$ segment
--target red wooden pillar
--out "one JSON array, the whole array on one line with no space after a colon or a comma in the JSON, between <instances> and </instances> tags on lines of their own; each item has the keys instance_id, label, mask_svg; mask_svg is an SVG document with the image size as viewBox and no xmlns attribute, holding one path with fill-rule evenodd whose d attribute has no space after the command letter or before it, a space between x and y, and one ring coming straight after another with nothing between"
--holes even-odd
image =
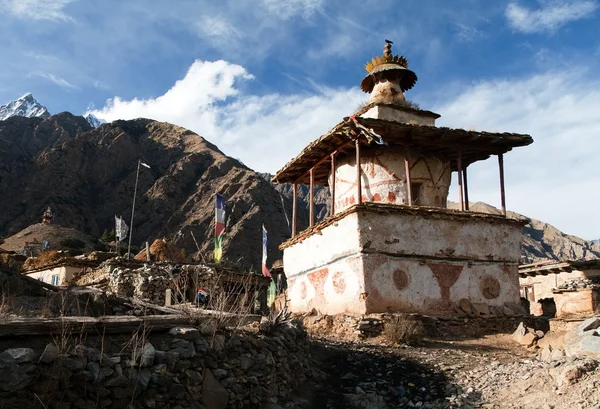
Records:
<instances>
[{"instance_id":1,"label":"red wooden pillar","mask_svg":"<svg viewBox=\"0 0 600 409\"><path fill-rule=\"evenodd\" d=\"M357 183L357 193L358 195L357 200L357 204L362 204L362 190L361 175L360 154L360 143L358 138L357 138L355 143L356 147L356 161Z\"/></svg>"},{"instance_id":2,"label":"red wooden pillar","mask_svg":"<svg viewBox=\"0 0 600 409\"><path fill-rule=\"evenodd\" d=\"M297 183L293 183L293 198L292 219L292 237L296 236L297 218Z\"/></svg>"},{"instance_id":3,"label":"red wooden pillar","mask_svg":"<svg viewBox=\"0 0 600 409\"><path fill-rule=\"evenodd\" d=\"M406 184L408 203L409 206L412 206L413 199L412 196L411 179L410 168L410 164L408 156L408 153L405 153L405 168L406 180Z\"/></svg>"},{"instance_id":4,"label":"red wooden pillar","mask_svg":"<svg viewBox=\"0 0 600 409\"><path fill-rule=\"evenodd\" d=\"M505 217L507 215L506 210L505 191L504 170L503 158L503 154L499 154L498 157L499 169L500 183L501 201L501 205L502 213Z\"/></svg>"},{"instance_id":5,"label":"red wooden pillar","mask_svg":"<svg viewBox=\"0 0 600 409\"><path fill-rule=\"evenodd\" d=\"M467 173L467 167L465 167L465 168L463 171L463 176L464 192L464 196L465 202L464 206L466 211L469 211L469 203L468 192Z\"/></svg>"},{"instance_id":6,"label":"red wooden pillar","mask_svg":"<svg viewBox=\"0 0 600 409\"><path fill-rule=\"evenodd\" d=\"M314 225L314 168L310 168L310 180L309 203L310 201L309 208L309 218L310 220L309 225L312 226Z\"/></svg>"},{"instance_id":7,"label":"red wooden pillar","mask_svg":"<svg viewBox=\"0 0 600 409\"><path fill-rule=\"evenodd\" d=\"M335 213L335 186L336 182L335 167L335 158L336 152L335 152L331 154L331 177L332 179L330 188L331 198L330 210L330 214L332 217Z\"/></svg>"},{"instance_id":8,"label":"red wooden pillar","mask_svg":"<svg viewBox=\"0 0 600 409\"><path fill-rule=\"evenodd\" d=\"M463 191L463 182L462 161L462 156L461 152L458 153L457 162L458 179L459 195L459 206L461 211L465 210L464 206Z\"/></svg>"}]
</instances>

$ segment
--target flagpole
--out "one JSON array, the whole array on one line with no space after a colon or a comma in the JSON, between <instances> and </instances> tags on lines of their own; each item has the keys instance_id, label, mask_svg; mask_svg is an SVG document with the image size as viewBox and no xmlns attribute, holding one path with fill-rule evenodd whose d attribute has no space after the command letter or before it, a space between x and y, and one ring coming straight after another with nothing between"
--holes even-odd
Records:
<instances>
[{"instance_id":1,"label":"flagpole","mask_svg":"<svg viewBox=\"0 0 600 409\"><path fill-rule=\"evenodd\" d=\"M132 239L134 214L136 197L138 182L140 168L140 164L141 160L139 158L138 161L136 176L134 191L132 207L132 212L130 222L129 240L128 243L128 251L127 255L128 259L131 259L131 247Z\"/></svg>"}]
</instances>

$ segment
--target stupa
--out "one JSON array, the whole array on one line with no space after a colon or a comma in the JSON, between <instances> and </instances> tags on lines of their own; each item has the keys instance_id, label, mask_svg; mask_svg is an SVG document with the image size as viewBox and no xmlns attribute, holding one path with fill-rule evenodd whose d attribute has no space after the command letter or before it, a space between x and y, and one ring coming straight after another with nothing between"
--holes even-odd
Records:
<instances>
[{"instance_id":1,"label":"stupa","mask_svg":"<svg viewBox=\"0 0 600 409\"><path fill-rule=\"evenodd\" d=\"M501 309L505 303L519 303L518 268L522 227L527 221L506 218L503 155L513 148L531 144L534 140L526 134L494 133L436 127L435 120L441 116L433 112L419 109L405 100L404 93L415 85L417 78L405 57L392 54L392 43L387 41L382 55L372 59L365 67L368 73L361 83L362 90L371 94L369 103L353 115L345 118L328 132L310 144L272 177L275 183L293 183L294 206L292 238L281 245L291 310L295 312L309 311L314 308L323 313L415 312L444 315L454 315L460 303L470 302ZM468 205L467 169L474 162L486 159L497 156L499 167L499 187L503 216L470 212ZM298 184L308 184L310 188L310 226L302 232L296 232L296 201ZM331 215L315 225L313 195L315 184L328 184L331 194ZM453 173L458 183L460 210L447 210L447 199Z\"/></svg>"}]
</instances>

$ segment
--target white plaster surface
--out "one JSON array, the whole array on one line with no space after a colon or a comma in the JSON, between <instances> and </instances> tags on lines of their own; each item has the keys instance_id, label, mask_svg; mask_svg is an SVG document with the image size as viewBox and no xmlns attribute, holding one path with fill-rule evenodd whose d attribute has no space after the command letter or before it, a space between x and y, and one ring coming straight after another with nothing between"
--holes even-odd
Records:
<instances>
[{"instance_id":1,"label":"white plaster surface","mask_svg":"<svg viewBox=\"0 0 600 409\"><path fill-rule=\"evenodd\" d=\"M360 116L360 117L378 119L418 125L435 126L435 118L430 116L422 116L413 112L409 112L390 106L374 106Z\"/></svg>"},{"instance_id":2,"label":"white plaster surface","mask_svg":"<svg viewBox=\"0 0 600 409\"><path fill-rule=\"evenodd\" d=\"M357 216L357 213L351 213L342 219L324 228L319 232L308 237L300 243L295 244L285 249L283 256L283 261L287 277L294 277L298 275L314 269L319 268L337 259L360 252Z\"/></svg>"},{"instance_id":3,"label":"white plaster surface","mask_svg":"<svg viewBox=\"0 0 600 409\"><path fill-rule=\"evenodd\" d=\"M405 152L400 146L385 146L381 147L361 147L361 189L363 202L377 202L395 204L408 204L405 164ZM410 171L412 184L421 184L419 196L413 197L413 204L418 205L445 208L451 179L450 163L433 156L415 156L409 154ZM335 211L338 213L357 203L358 195L356 166L356 159L353 154L337 160L336 169ZM330 173L329 180L330 187L332 183Z\"/></svg>"},{"instance_id":4,"label":"white plaster surface","mask_svg":"<svg viewBox=\"0 0 600 409\"><path fill-rule=\"evenodd\" d=\"M58 286L66 285L67 282L72 279L75 274L80 272L81 268L77 267L67 266L62 266L27 274L30 277L48 284L52 284L52 275L58 275L59 279Z\"/></svg>"},{"instance_id":5,"label":"white plaster surface","mask_svg":"<svg viewBox=\"0 0 600 409\"><path fill-rule=\"evenodd\" d=\"M291 311L298 312L310 311L314 308L321 312L329 314L348 313L355 313L360 314L365 312L365 303L361 296L364 291L364 282L361 256L357 255L328 264L325 268L314 270L296 277L288 279L288 293Z\"/></svg>"},{"instance_id":6,"label":"white plaster surface","mask_svg":"<svg viewBox=\"0 0 600 409\"><path fill-rule=\"evenodd\" d=\"M360 242L362 247L371 250L395 254L415 255L472 259L473 260L496 260L518 262L520 257L521 226L515 223L491 223L484 219L475 218L447 219L433 215L426 217L416 214L394 213L378 213L365 211L359 216Z\"/></svg>"}]
</instances>

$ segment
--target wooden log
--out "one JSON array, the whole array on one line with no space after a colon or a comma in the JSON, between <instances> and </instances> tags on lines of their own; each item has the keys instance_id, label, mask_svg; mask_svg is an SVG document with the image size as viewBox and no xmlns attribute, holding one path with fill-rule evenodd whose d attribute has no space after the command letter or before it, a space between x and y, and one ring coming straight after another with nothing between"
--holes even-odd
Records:
<instances>
[{"instance_id":1,"label":"wooden log","mask_svg":"<svg viewBox=\"0 0 600 409\"><path fill-rule=\"evenodd\" d=\"M465 210L464 204L463 189L462 163L462 156L461 152L459 152L457 158L457 165L458 171L457 169L458 177L459 199L459 206L461 211Z\"/></svg>"},{"instance_id":2,"label":"wooden log","mask_svg":"<svg viewBox=\"0 0 600 409\"><path fill-rule=\"evenodd\" d=\"M358 138L357 138L355 143L356 149L356 162L357 184L357 204L362 204L362 186L361 175L360 152L360 143Z\"/></svg>"},{"instance_id":3,"label":"wooden log","mask_svg":"<svg viewBox=\"0 0 600 409\"><path fill-rule=\"evenodd\" d=\"M310 177L309 190L310 188L309 197L309 226L313 226L314 224L314 168L311 168L310 173Z\"/></svg>"},{"instance_id":4,"label":"wooden log","mask_svg":"<svg viewBox=\"0 0 600 409\"><path fill-rule=\"evenodd\" d=\"M506 210L505 191L504 172L503 155L499 153L498 157L499 169L500 184L501 200L501 205L502 213L505 217L507 215Z\"/></svg>"},{"instance_id":5,"label":"wooden log","mask_svg":"<svg viewBox=\"0 0 600 409\"><path fill-rule=\"evenodd\" d=\"M293 198L292 219L292 237L296 236L297 224L297 183L293 183Z\"/></svg>"},{"instance_id":6,"label":"wooden log","mask_svg":"<svg viewBox=\"0 0 600 409\"><path fill-rule=\"evenodd\" d=\"M335 171L336 173L335 164L335 158L336 154L335 152L331 154L331 178L332 180L330 188L331 197L330 212L330 216L333 216L335 213L335 190L336 178Z\"/></svg>"},{"instance_id":7,"label":"wooden log","mask_svg":"<svg viewBox=\"0 0 600 409\"><path fill-rule=\"evenodd\" d=\"M405 152L405 163L406 185L407 191L408 205L412 207L412 191L411 182L410 165L408 156L408 152Z\"/></svg>"},{"instance_id":8,"label":"wooden log","mask_svg":"<svg viewBox=\"0 0 600 409\"><path fill-rule=\"evenodd\" d=\"M464 206L466 211L469 211L469 201L468 192L467 173L467 168L465 165L465 168L463 169L463 173L464 193L464 199L465 201Z\"/></svg>"}]
</instances>

